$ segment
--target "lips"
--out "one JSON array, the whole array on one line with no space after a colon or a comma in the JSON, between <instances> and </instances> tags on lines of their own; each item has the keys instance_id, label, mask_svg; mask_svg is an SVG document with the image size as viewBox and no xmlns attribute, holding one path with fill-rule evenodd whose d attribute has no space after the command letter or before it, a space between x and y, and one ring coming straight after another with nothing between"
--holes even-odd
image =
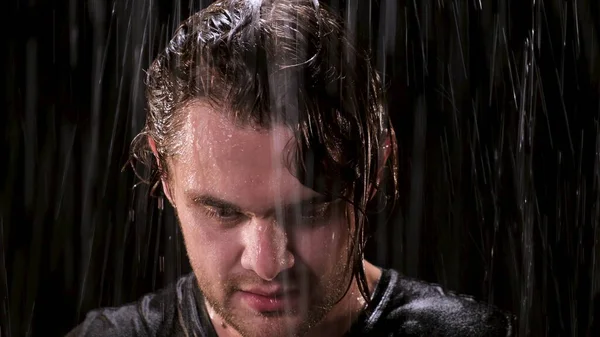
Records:
<instances>
[{"instance_id":1,"label":"lips","mask_svg":"<svg viewBox=\"0 0 600 337\"><path fill-rule=\"evenodd\" d=\"M259 295L267 297L275 297L283 295L287 293L291 293L295 291L294 289L284 289L283 287L279 286L273 286L275 287L251 288L244 289L241 291L248 293Z\"/></svg>"},{"instance_id":2,"label":"lips","mask_svg":"<svg viewBox=\"0 0 600 337\"><path fill-rule=\"evenodd\" d=\"M285 290L280 287L276 288L254 288L242 291L239 292L242 301L251 308L256 311L265 313L268 312L279 312L287 310L295 310L297 307L299 296L299 291L293 290Z\"/></svg>"}]
</instances>

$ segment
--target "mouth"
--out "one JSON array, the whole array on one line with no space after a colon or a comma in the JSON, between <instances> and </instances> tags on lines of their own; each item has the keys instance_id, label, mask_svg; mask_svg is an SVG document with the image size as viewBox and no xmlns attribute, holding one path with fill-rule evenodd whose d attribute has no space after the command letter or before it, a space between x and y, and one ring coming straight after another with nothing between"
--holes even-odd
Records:
<instances>
[{"instance_id":1,"label":"mouth","mask_svg":"<svg viewBox=\"0 0 600 337\"><path fill-rule=\"evenodd\" d=\"M253 310L265 314L271 313L292 312L297 310L299 299L300 291L280 291L282 290L272 291L253 290L249 291L240 291L239 294L243 302Z\"/></svg>"}]
</instances>

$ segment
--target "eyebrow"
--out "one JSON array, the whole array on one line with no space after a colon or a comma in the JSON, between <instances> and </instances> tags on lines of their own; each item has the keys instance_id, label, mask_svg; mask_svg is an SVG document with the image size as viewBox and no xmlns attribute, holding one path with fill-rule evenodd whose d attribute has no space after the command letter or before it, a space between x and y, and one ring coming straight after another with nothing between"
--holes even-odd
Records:
<instances>
[{"instance_id":1,"label":"eyebrow","mask_svg":"<svg viewBox=\"0 0 600 337\"><path fill-rule=\"evenodd\" d=\"M202 194L196 197L191 197L195 204L196 203L208 207L230 210L239 212L243 211L241 207L233 203L228 201L209 194ZM283 208L287 208L293 206L304 206L325 203L335 201L329 197L322 195L318 195L300 201L296 203L291 204L283 205ZM188 194L194 195L192 192Z\"/></svg>"},{"instance_id":2,"label":"eyebrow","mask_svg":"<svg viewBox=\"0 0 600 337\"><path fill-rule=\"evenodd\" d=\"M232 210L241 211L241 207L235 204L208 194L204 194L197 197L193 197L192 200L196 203L201 205L215 208L228 209Z\"/></svg>"}]
</instances>

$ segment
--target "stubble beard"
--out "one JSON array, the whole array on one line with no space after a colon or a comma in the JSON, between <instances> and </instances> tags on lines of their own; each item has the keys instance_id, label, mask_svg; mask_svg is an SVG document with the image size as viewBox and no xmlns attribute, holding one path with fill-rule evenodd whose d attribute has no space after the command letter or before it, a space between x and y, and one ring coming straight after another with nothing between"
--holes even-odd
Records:
<instances>
[{"instance_id":1,"label":"stubble beard","mask_svg":"<svg viewBox=\"0 0 600 337\"><path fill-rule=\"evenodd\" d=\"M315 326L320 323L346 293L347 288L340 285L348 285L353 276L348 272L348 268L342 268L342 272L335 273L323 284L316 288L318 294L308 294L308 301L304 302L307 307L306 311L265 314L249 312L248 309L230 301L236 290L232 287L227 285L222 289L215 289L214 282L203 278L204 272L195 272L199 287L208 305L218 314L225 324L234 329L245 337L260 337L264 336L283 337L304 337ZM224 297L218 296L219 292L223 293ZM218 323L213 321L214 325Z\"/></svg>"}]
</instances>

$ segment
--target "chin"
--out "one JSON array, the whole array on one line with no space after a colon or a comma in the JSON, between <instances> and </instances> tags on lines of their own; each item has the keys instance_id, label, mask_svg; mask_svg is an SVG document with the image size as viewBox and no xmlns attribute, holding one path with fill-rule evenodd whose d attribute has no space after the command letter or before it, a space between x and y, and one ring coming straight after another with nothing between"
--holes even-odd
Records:
<instances>
[{"instance_id":1,"label":"chin","mask_svg":"<svg viewBox=\"0 0 600 337\"><path fill-rule=\"evenodd\" d=\"M304 335L308 327L307 324L302 324L308 319L295 313L257 313L243 312L230 318L237 324L230 324L245 337L264 336L282 337L299 336Z\"/></svg>"},{"instance_id":2,"label":"chin","mask_svg":"<svg viewBox=\"0 0 600 337\"><path fill-rule=\"evenodd\" d=\"M259 325L248 327L248 329L241 328L237 329L244 337L262 337L266 336L273 337L297 337L304 336L306 331L302 331L299 327L295 326L290 326L286 324L266 324L262 325Z\"/></svg>"}]
</instances>

